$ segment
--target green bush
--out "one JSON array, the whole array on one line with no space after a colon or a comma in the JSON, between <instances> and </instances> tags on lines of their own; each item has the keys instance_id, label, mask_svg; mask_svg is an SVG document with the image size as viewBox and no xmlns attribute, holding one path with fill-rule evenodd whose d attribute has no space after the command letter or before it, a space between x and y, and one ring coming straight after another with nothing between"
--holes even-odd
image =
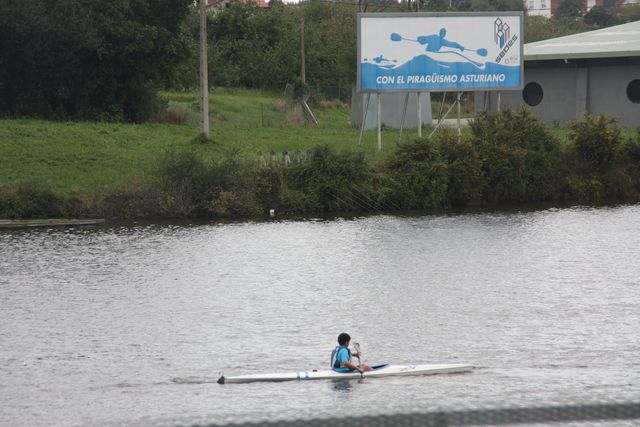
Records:
<instances>
[{"instance_id":1,"label":"green bush","mask_svg":"<svg viewBox=\"0 0 640 427\"><path fill-rule=\"evenodd\" d=\"M196 150L188 149L184 150L168 150L160 164L160 191L163 210L176 216L201 216L216 217L257 215L264 210L260 195L270 193L270 183L260 174L256 165L241 161L235 156L227 157L215 162L206 162Z\"/></svg>"},{"instance_id":2,"label":"green bush","mask_svg":"<svg viewBox=\"0 0 640 427\"><path fill-rule=\"evenodd\" d=\"M388 176L391 193L388 200L395 205L407 209L441 208L448 206L448 165L446 156L441 153L440 148L436 142L425 139L418 139L413 142L399 146L386 164L386 172Z\"/></svg>"},{"instance_id":3,"label":"green bush","mask_svg":"<svg viewBox=\"0 0 640 427\"><path fill-rule=\"evenodd\" d=\"M15 187L10 187L0 188L0 218L17 218L21 219L40 218L49 218L61 216L63 201L59 198L49 189L33 183L23 183Z\"/></svg>"},{"instance_id":4,"label":"green bush","mask_svg":"<svg viewBox=\"0 0 640 427\"><path fill-rule=\"evenodd\" d=\"M363 153L345 152L339 153L327 146L314 146L309 152L306 160L303 164L287 168L286 188L295 190L305 195L305 203L308 209L330 211L350 209L367 209L366 202L360 200L358 194L361 187L366 185L369 175L369 168Z\"/></svg>"},{"instance_id":5,"label":"green bush","mask_svg":"<svg viewBox=\"0 0 640 427\"><path fill-rule=\"evenodd\" d=\"M476 146L467 138L460 138L450 129L444 129L437 134L435 141L441 154L445 157L448 164L448 178L447 197L449 206L464 206L481 204L482 199L482 195L486 182L483 167L483 163Z\"/></svg>"},{"instance_id":6,"label":"green bush","mask_svg":"<svg viewBox=\"0 0 640 427\"><path fill-rule=\"evenodd\" d=\"M104 195L98 196L85 206L82 207L81 213L83 216L107 218L110 219L127 219L148 218L148 219L179 216L170 211L166 211L162 209L160 196L157 189L152 188L132 189L117 190Z\"/></svg>"},{"instance_id":7,"label":"green bush","mask_svg":"<svg viewBox=\"0 0 640 427\"><path fill-rule=\"evenodd\" d=\"M487 183L483 188L483 199L487 202L522 202L552 200L557 192L558 182L558 168L561 160L559 142L549 131L546 126L527 109L523 108L516 111L507 110L495 113L482 113L471 121L472 142L477 148L483 164L483 173Z\"/></svg>"},{"instance_id":8,"label":"green bush","mask_svg":"<svg viewBox=\"0 0 640 427\"><path fill-rule=\"evenodd\" d=\"M636 134L625 139L617 145L614 156L614 165L607 172L607 188L611 196L622 198L630 198L637 199L640 195L640 132L636 132Z\"/></svg>"},{"instance_id":9,"label":"green bush","mask_svg":"<svg viewBox=\"0 0 640 427\"><path fill-rule=\"evenodd\" d=\"M575 144L578 154L588 161L600 168L605 168L610 167L613 163L617 152L621 149L623 141L622 131L616 122L616 119L605 115L597 116L584 115L580 121L570 123L569 127L571 131L571 139Z\"/></svg>"}]
</instances>

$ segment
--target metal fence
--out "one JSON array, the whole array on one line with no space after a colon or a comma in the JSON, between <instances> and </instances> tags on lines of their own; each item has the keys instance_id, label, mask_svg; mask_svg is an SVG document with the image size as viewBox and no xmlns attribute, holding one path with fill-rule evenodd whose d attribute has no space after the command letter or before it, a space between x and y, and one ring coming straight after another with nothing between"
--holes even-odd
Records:
<instances>
[{"instance_id":1,"label":"metal fence","mask_svg":"<svg viewBox=\"0 0 640 427\"><path fill-rule=\"evenodd\" d=\"M614 423L606 425L619 425L623 422L629 426L640 425L640 403L634 402L624 403L599 403L589 404L510 408L496 409L482 409L426 412L421 413L334 418L282 421L270 421L227 424L223 427L253 427L257 426L272 427L332 427L336 426L345 427L434 427L457 426L493 426L516 425L564 425L569 422L579 426L609 421ZM208 424L207 427L219 427L223 425L219 424Z\"/></svg>"}]
</instances>

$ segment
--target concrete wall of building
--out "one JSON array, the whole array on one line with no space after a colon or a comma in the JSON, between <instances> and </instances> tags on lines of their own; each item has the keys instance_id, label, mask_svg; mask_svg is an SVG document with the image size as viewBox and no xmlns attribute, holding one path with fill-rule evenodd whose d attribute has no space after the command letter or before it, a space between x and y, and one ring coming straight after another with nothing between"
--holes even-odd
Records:
<instances>
[{"instance_id":1,"label":"concrete wall of building","mask_svg":"<svg viewBox=\"0 0 640 427\"><path fill-rule=\"evenodd\" d=\"M627 88L630 82L635 79L640 79L640 63L635 65L615 66L595 66L589 68L589 113L594 115L605 114L616 116L620 124L625 127L635 127L640 126L640 103L633 103L627 96Z\"/></svg>"},{"instance_id":2,"label":"concrete wall of building","mask_svg":"<svg viewBox=\"0 0 640 427\"><path fill-rule=\"evenodd\" d=\"M386 127L399 129L401 125L406 95L406 93L383 93L380 98L381 102L381 114L382 122ZM367 95L358 93L354 91L352 95L352 115L351 122L354 127L360 127L363 119L363 110L366 103ZM417 98L416 93L410 93L408 99L404 125L404 128L417 128L418 119L417 112ZM377 94L371 93L366 117L365 130L377 129ZM421 93L420 98L422 123L430 125L432 121L431 100L429 93Z\"/></svg>"},{"instance_id":3,"label":"concrete wall of building","mask_svg":"<svg viewBox=\"0 0 640 427\"><path fill-rule=\"evenodd\" d=\"M530 107L543 121L550 123L557 121L561 122L576 119L575 110L576 88L575 80L576 72L572 69L525 69L525 85L531 82L535 82L541 85L543 90L543 98L539 105ZM498 108L498 96L500 99L500 109L516 109L525 104L523 98L522 91L517 91L503 91L498 95L498 92L490 92L487 104L487 109L495 112ZM484 111L484 95L477 93L475 100L476 111Z\"/></svg>"},{"instance_id":4,"label":"concrete wall of building","mask_svg":"<svg viewBox=\"0 0 640 427\"><path fill-rule=\"evenodd\" d=\"M594 115L605 114L616 116L623 127L640 126L640 103L632 103L627 96L627 87L632 80L640 78L640 63L620 64L619 60L610 62L601 60L598 61L577 63L551 62L528 67L525 63L524 88L529 83L535 82L541 86L543 91L542 101L537 105L528 107L539 117L548 124L556 123L563 125L570 120L577 120L585 113ZM500 108L505 109L516 109L526 104L524 100L522 91L505 91L500 94ZM475 104L476 111L488 110L493 111L497 110L497 92L485 93L480 92L476 95Z\"/></svg>"}]
</instances>

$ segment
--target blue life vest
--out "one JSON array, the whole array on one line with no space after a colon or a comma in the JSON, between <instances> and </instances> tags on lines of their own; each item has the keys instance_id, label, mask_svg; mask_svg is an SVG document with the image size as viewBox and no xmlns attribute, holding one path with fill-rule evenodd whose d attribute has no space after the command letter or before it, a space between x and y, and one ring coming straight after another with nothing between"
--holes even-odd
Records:
<instances>
[{"instance_id":1,"label":"blue life vest","mask_svg":"<svg viewBox=\"0 0 640 427\"><path fill-rule=\"evenodd\" d=\"M337 360L338 353L340 349L344 348L347 350L349 358L349 362L351 359L351 353L348 347L340 346L336 346L333 350L331 354L331 368L334 369L339 369L341 368L340 364Z\"/></svg>"}]
</instances>

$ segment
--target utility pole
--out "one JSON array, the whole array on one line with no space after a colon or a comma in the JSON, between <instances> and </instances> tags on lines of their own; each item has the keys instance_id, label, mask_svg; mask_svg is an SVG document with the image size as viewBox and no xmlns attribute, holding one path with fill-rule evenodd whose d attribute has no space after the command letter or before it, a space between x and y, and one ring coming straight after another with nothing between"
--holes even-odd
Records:
<instances>
[{"instance_id":1,"label":"utility pole","mask_svg":"<svg viewBox=\"0 0 640 427\"><path fill-rule=\"evenodd\" d=\"M304 17L302 17L301 22L301 48L300 46L301 52L301 81L303 86L306 85L306 74L305 53L304 30Z\"/></svg>"},{"instance_id":2,"label":"utility pole","mask_svg":"<svg viewBox=\"0 0 640 427\"><path fill-rule=\"evenodd\" d=\"M208 84L208 70L207 47L207 0L200 0L200 93L200 127L201 133L208 137L209 135L209 115Z\"/></svg>"}]
</instances>

